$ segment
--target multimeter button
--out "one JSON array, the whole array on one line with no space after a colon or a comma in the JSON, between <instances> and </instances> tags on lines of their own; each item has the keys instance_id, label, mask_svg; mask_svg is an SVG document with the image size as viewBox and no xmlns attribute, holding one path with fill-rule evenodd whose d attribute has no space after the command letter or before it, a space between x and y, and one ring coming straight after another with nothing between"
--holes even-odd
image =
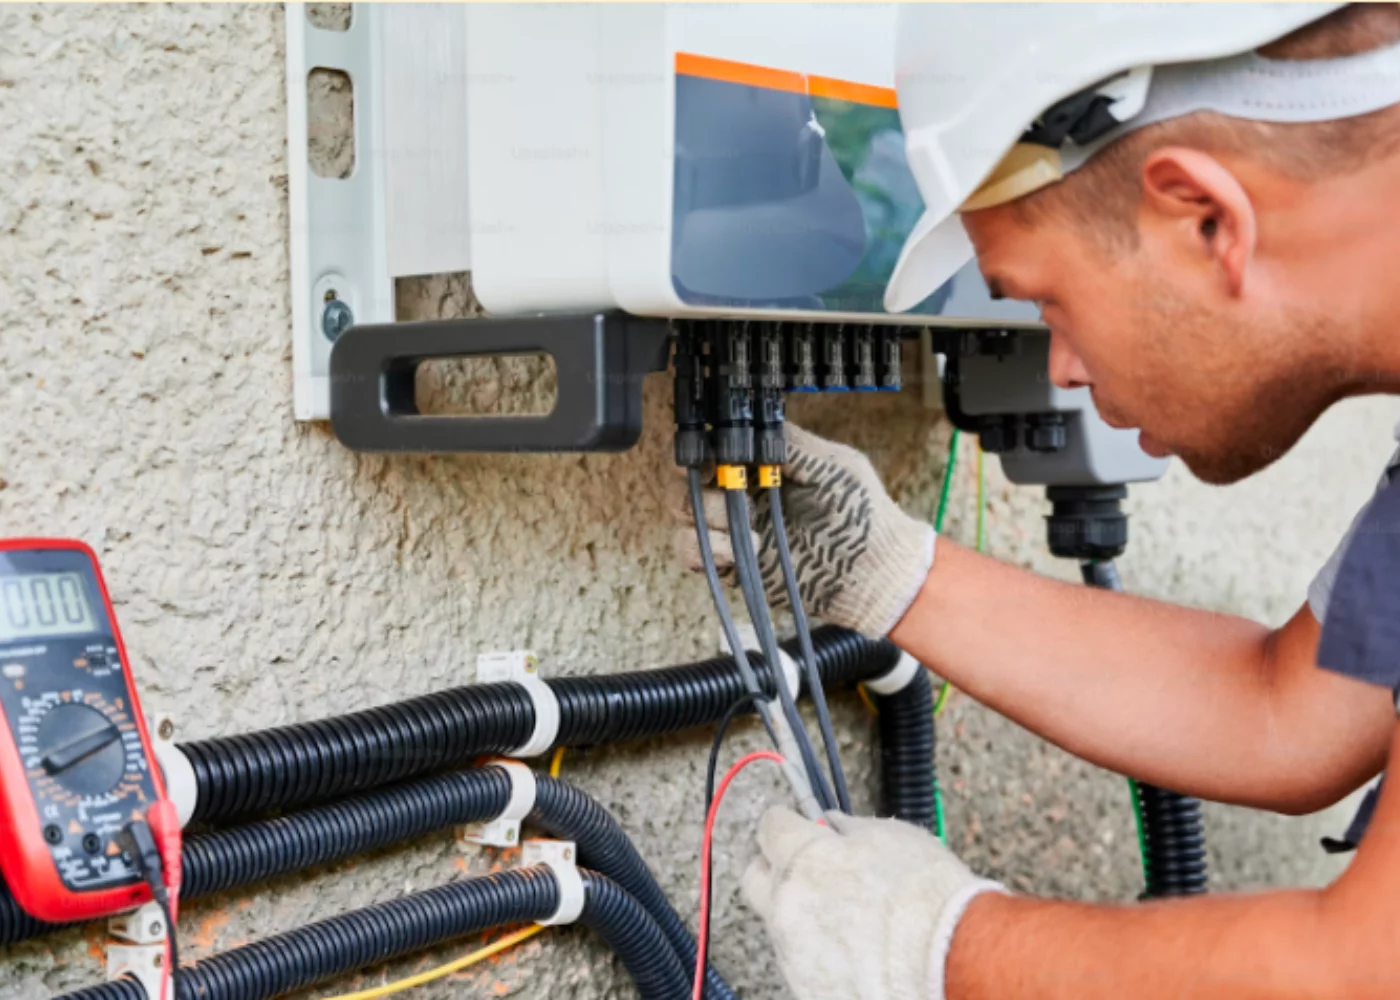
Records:
<instances>
[{"instance_id":1,"label":"multimeter button","mask_svg":"<svg viewBox=\"0 0 1400 1000\"><path fill-rule=\"evenodd\" d=\"M125 767L125 755L119 730L105 715L89 706L65 703L53 709L42 720L37 733L40 758L45 770L67 788L84 795L104 794L119 782Z\"/></svg>"}]
</instances>

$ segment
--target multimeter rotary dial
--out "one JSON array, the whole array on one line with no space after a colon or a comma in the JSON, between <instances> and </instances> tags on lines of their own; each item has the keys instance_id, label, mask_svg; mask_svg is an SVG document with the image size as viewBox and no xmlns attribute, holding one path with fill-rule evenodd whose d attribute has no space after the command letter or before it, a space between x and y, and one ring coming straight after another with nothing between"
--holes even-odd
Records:
<instances>
[{"instance_id":1,"label":"multimeter rotary dial","mask_svg":"<svg viewBox=\"0 0 1400 1000\"><path fill-rule=\"evenodd\" d=\"M146 759L134 724L122 705L110 703L99 694L68 691L27 700L19 721L19 750L40 797L71 808L91 809L112 806L135 794L143 801L141 778Z\"/></svg>"},{"instance_id":2,"label":"multimeter rotary dial","mask_svg":"<svg viewBox=\"0 0 1400 1000\"><path fill-rule=\"evenodd\" d=\"M127 767L119 727L101 711L89 705L71 703L59 704L44 714L38 726L36 742L41 768L62 787L80 795L102 795L116 787Z\"/></svg>"}]
</instances>

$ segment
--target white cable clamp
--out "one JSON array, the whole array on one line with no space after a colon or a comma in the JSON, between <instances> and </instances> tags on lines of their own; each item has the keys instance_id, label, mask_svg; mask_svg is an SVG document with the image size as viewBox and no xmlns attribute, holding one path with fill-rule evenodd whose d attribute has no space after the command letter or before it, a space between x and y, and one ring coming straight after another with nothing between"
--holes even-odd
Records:
<instances>
[{"instance_id":1,"label":"white cable clamp","mask_svg":"<svg viewBox=\"0 0 1400 1000\"><path fill-rule=\"evenodd\" d=\"M878 677L864 682L864 686L870 693L886 696L894 694L904 689L923 668L921 663L907 652L901 651L899 659L894 667L888 672Z\"/></svg>"},{"instance_id":2,"label":"white cable clamp","mask_svg":"<svg viewBox=\"0 0 1400 1000\"><path fill-rule=\"evenodd\" d=\"M517 846L520 842L520 830L522 822L535 807L537 786L534 774L529 767L519 761L507 760L495 760L488 765L502 770L510 777L511 791L505 809L495 818L475 823L459 825L457 835L460 840L480 845L502 848Z\"/></svg>"},{"instance_id":3,"label":"white cable clamp","mask_svg":"<svg viewBox=\"0 0 1400 1000\"><path fill-rule=\"evenodd\" d=\"M164 915L159 905L151 900L136 909L108 918L108 932L122 943L113 940L107 944L106 971L108 981L115 981L123 977L131 977L138 981L148 997L161 998L166 971L164 967L167 931Z\"/></svg>"},{"instance_id":4,"label":"white cable clamp","mask_svg":"<svg viewBox=\"0 0 1400 1000\"><path fill-rule=\"evenodd\" d=\"M560 709L557 696L539 675L539 661L533 652L528 650L511 651L480 654L477 659L477 683L516 683L523 687L532 701L534 712L534 730L526 743L510 752L509 756L527 758L542 755L554 745L560 725Z\"/></svg>"},{"instance_id":5,"label":"white cable clamp","mask_svg":"<svg viewBox=\"0 0 1400 1000\"><path fill-rule=\"evenodd\" d=\"M193 768L185 753L174 743L175 727L173 718L167 714L159 714L147 722L156 761L162 773L166 796L176 807L178 818L182 827L188 824L195 811L198 798L198 787Z\"/></svg>"},{"instance_id":6,"label":"white cable clamp","mask_svg":"<svg viewBox=\"0 0 1400 1000\"><path fill-rule=\"evenodd\" d=\"M780 666L795 701L800 692L802 671L795 659L779 646ZM739 623L736 628L746 653L762 657L761 646L755 629L751 623ZM727 654L731 652L724 632L721 629L720 638L721 652Z\"/></svg>"},{"instance_id":7,"label":"white cable clamp","mask_svg":"<svg viewBox=\"0 0 1400 1000\"><path fill-rule=\"evenodd\" d=\"M531 839L522 844L521 861L522 867L542 865L550 868L556 878L559 889L559 902L555 912L550 917L537 921L542 927L575 923L581 914L585 903L585 892L583 882L577 866L577 850L574 842L548 839Z\"/></svg>"}]
</instances>

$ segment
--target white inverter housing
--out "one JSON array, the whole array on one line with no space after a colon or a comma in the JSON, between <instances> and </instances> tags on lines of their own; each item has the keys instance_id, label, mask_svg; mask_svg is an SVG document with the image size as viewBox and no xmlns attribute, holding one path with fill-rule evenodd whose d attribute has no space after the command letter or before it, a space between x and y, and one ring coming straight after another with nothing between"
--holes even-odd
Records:
<instances>
[{"instance_id":1,"label":"white inverter housing","mask_svg":"<svg viewBox=\"0 0 1400 1000\"><path fill-rule=\"evenodd\" d=\"M715 316L879 323L1035 324L1036 312L1028 304L991 301L973 263L908 314L887 314L881 298L896 258L923 207L906 161L894 89L895 5L751 4L510 5L466 6L467 170L474 292L493 315L619 309L640 316Z\"/></svg>"}]
</instances>

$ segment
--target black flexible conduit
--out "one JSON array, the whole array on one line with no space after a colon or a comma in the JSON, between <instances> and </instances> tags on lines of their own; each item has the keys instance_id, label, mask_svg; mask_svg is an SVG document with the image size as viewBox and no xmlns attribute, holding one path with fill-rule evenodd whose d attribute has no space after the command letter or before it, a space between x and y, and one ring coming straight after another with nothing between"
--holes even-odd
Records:
<instances>
[{"instance_id":1,"label":"black flexible conduit","mask_svg":"<svg viewBox=\"0 0 1400 1000\"><path fill-rule=\"evenodd\" d=\"M551 869L540 867L514 870L446 885L312 924L235 949L183 968L176 975L176 1000L265 1000L483 930L546 919L558 908L559 886ZM585 901L579 922L595 931L612 948L632 976L642 1000L685 1000L690 993L684 967L655 923L635 899L602 875L583 871ZM55 1000L147 1000L143 988L129 980L76 991Z\"/></svg>"},{"instance_id":2,"label":"black flexible conduit","mask_svg":"<svg viewBox=\"0 0 1400 1000\"><path fill-rule=\"evenodd\" d=\"M575 841L581 863L604 873L641 904L654 920L674 952L688 969L693 971L696 959L696 942L671 904L632 842L623 832L611 815L589 796L567 782L538 775L536 805L529 818L560 838ZM735 993L712 966L707 966L705 996L714 1000L734 1000Z\"/></svg>"},{"instance_id":3,"label":"black flexible conduit","mask_svg":"<svg viewBox=\"0 0 1400 1000\"><path fill-rule=\"evenodd\" d=\"M1208 879L1205 840L1199 800L1152 785L1134 781L1132 787L1142 824L1144 863L1146 886L1144 898L1157 898L1198 895L1206 892ZM1081 568L1085 584L1109 590L1122 591L1121 580L1112 560L1085 562Z\"/></svg>"},{"instance_id":4,"label":"black flexible conduit","mask_svg":"<svg viewBox=\"0 0 1400 1000\"><path fill-rule=\"evenodd\" d=\"M451 825L499 815L509 794L508 780L498 769L451 773L305 811L221 831L191 834L185 841L184 895L189 899L412 839ZM578 745L651 735L715 721L738 695L741 684L728 657L651 672L555 681L568 726L560 732ZM920 673L912 684L894 695L879 697L884 812L925 826L932 825L933 729L928 678ZM605 859L636 851L594 844L592 857L583 845L594 836L578 825L543 814L544 804L555 794L561 808L581 817L587 814L597 829L617 829L610 816L584 795L592 810L570 802L569 787L542 779L536 819L559 836L579 841L587 863L613 877L644 901L683 957L693 945L660 891L625 873L634 869L655 884L639 857L616 871ZM826 626L812 633L819 671L825 685L878 676L891 669L899 653L888 643L875 643L851 632ZM34 937L64 926L38 921L24 912L4 886L0 884L0 946ZM234 737L185 747L205 747L203 761L220 760L218 773L251 774L244 758L230 748L249 745ZM294 795L305 794L304 773L277 772L295 779ZM339 719L312 724L344 732ZM769 673L759 660L759 679L769 684Z\"/></svg>"},{"instance_id":5,"label":"black flexible conduit","mask_svg":"<svg viewBox=\"0 0 1400 1000\"><path fill-rule=\"evenodd\" d=\"M920 667L910 683L894 694L875 697L879 722L881 785L881 815L896 817L932 830L936 828L935 773L934 767L935 737L933 686L927 672Z\"/></svg>"},{"instance_id":6,"label":"black flexible conduit","mask_svg":"<svg viewBox=\"0 0 1400 1000\"><path fill-rule=\"evenodd\" d=\"M185 839L185 894L188 899L404 841L447 826L499 816L509 796L509 779L497 768L436 776L332 804ZM307 777L323 761L354 761L354 784L387 770L375 758L400 746L407 728L384 738L383 719L409 720L418 712L440 717L462 707L453 697L475 689L463 688L347 717L181 747L194 762L192 747L202 747L203 775L218 773L242 792L233 801L266 801L276 786L265 781L250 794L253 779L279 774L292 779L293 799L325 791ZM559 745L589 745L660 734L716 721L741 693L742 684L730 657L633 674L561 679L551 683L562 706ZM537 774L537 805L530 818L557 836L578 842L581 861L603 872L636 899L682 965L694 963L695 943L627 836L595 801L566 783ZM930 827L934 824L932 692L927 675L921 672L897 694L879 697L882 771L885 783L882 812ZM824 627L812 633L819 675L827 686L877 677L891 670L900 654L889 642L875 642L843 629ZM438 729L408 747L415 771L431 767L454 752L468 757L487 750L464 749L463 735ZM0 885L0 945L57 929L26 915ZM125 1000L133 984L114 983L94 988L119 991L109 994L83 992L84 1000ZM707 972L707 997L731 1000L733 992L711 967ZM760 657L753 666L766 690L774 690L771 676ZM499 729L502 743L513 748L529 734ZM316 734L334 733L341 742L323 754ZM292 750L279 771L269 747ZM490 685L493 705L514 685ZM271 794L270 803L286 804L282 796ZM533 722L527 697L523 713Z\"/></svg>"},{"instance_id":7,"label":"black flexible conduit","mask_svg":"<svg viewBox=\"0 0 1400 1000\"><path fill-rule=\"evenodd\" d=\"M1197 895L1206 893L1208 880L1205 840L1199 800L1149 784L1134 782L1134 790L1142 818L1145 855L1146 898L1156 898Z\"/></svg>"},{"instance_id":8,"label":"black flexible conduit","mask_svg":"<svg viewBox=\"0 0 1400 1000\"><path fill-rule=\"evenodd\" d=\"M349 715L181 745L196 777L198 797L194 820L217 820L356 792L465 763L482 754L506 753L527 741L534 726L533 706L524 688L513 684L486 684L461 687ZM682 666L620 674L547 680L560 702L561 718L556 746L584 746L662 734L716 722L745 689L731 657L720 657ZM893 667L899 655L892 643L872 641L842 628L822 627L811 636L824 684L849 684L879 676ZM752 662L765 691L775 691L772 674L759 656Z\"/></svg>"},{"instance_id":9,"label":"black flexible conduit","mask_svg":"<svg viewBox=\"0 0 1400 1000\"><path fill-rule=\"evenodd\" d=\"M489 767L431 777L300 812L188 837L182 854L183 896L188 899L230 889L413 839L457 824L481 821L498 817L509 802L511 778L501 768ZM567 782L536 773L536 804L528 819L558 838L575 841L581 862L615 882L645 908L683 963L694 966L695 942L629 838L607 811L588 795ZM0 884L0 944L14 943L58 927L29 918ZM713 968L708 970L707 995L715 1000L732 1000L734 993Z\"/></svg>"}]
</instances>

